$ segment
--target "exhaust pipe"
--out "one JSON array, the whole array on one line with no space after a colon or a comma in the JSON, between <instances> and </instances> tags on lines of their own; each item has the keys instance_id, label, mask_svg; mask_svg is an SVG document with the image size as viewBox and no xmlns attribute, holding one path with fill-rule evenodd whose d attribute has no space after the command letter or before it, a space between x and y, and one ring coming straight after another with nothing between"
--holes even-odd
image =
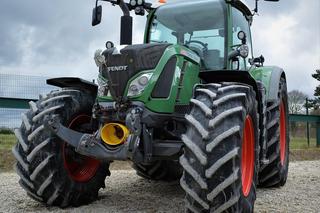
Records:
<instances>
[{"instance_id":1,"label":"exhaust pipe","mask_svg":"<svg viewBox=\"0 0 320 213\"><path fill-rule=\"evenodd\" d=\"M115 123L111 123L104 125L100 132L101 137L102 141L108 145L113 146L117 146L122 144L126 141L128 137L130 132L128 128L125 126L121 124Z\"/></svg>"}]
</instances>

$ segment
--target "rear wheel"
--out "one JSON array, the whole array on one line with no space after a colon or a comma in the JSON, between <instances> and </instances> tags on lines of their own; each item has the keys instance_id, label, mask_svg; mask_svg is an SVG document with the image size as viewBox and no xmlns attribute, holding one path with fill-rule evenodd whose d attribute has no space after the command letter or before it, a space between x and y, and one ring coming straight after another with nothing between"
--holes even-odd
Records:
<instances>
[{"instance_id":1,"label":"rear wheel","mask_svg":"<svg viewBox=\"0 0 320 213\"><path fill-rule=\"evenodd\" d=\"M279 89L279 96L278 100L269 102L267 110L267 134L268 140L267 144L268 148L267 153L267 157L270 161L269 164L262 166L260 170L259 177L259 186L264 187L283 186L286 182L288 174L289 158L289 145L288 122L288 103L286 83L285 79L282 78L280 82Z\"/></svg>"},{"instance_id":2,"label":"rear wheel","mask_svg":"<svg viewBox=\"0 0 320 213\"><path fill-rule=\"evenodd\" d=\"M93 201L97 198L99 189L104 186L105 177L110 174L108 169L109 164L79 154L75 152L74 148L69 146L49 131L45 130L43 124L43 120L46 115L52 115L57 116L58 120L64 125L70 128L81 132L92 133L91 125L89 125L92 106L94 102L94 97L80 91L72 89L66 89L59 91L55 91L44 97L41 96L37 103L30 102L31 109L25 114L22 115L22 123L21 128L16 130L15 133L18 139L18 143L13 149L13 153L17 161L16 170L20 178L19 183L26 191L28 195L34 199L45 203L51 205L63 207L72 206L77 206L89 203Z\"/></svg>"},{"instance_id":3,"label":"rear wheel","mask_svg":"<svg viewBox=\"0 0 320 213\"><path fill-rule=\"evenodd\" d=\"M231 83L225 83L221 84L212 84L200 86L195 89L195 97L191 101L193 106L190 114L186 115L186 119L188 122L187 132L181 137L185 145L184 152L180 159L180 163L184 170L180 183L186 194L186 208L188 212L253 212L256 195L256 191L258 160L258 128L257 105L255 93L250 86Z\"/></svg>"},{"instance_id":4,"label":"rear wheel","mask_svg":"<svg viewBox=\"0 0 320 213\"><path fill-rule=\"evenodd\" d=\"M154 180L169 181L173 181L177 180L181 177L182 173L182 169L179 163L180 162L174 161L167 160L163 161L158 161L148 164L134 164L133 167L136 171L137 175L146 179Z\"/></svg>"}]
</instances>

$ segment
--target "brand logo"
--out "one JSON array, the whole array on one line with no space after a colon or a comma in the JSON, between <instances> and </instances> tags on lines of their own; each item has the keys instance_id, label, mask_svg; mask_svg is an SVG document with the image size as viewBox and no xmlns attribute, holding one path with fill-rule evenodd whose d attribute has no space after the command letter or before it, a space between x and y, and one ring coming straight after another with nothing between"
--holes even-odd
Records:
<instances>
[{"instance_id":1,"label":"brand logo","mask_svg":"<svg viewBox=\"0 0 320 213\"><path fill-rule=\"evenodd\" d=\"M107 67L108 72L125 71L126 71L128 67L129 66L113 66L111 67Z\"/></svg>"}]
</instances>

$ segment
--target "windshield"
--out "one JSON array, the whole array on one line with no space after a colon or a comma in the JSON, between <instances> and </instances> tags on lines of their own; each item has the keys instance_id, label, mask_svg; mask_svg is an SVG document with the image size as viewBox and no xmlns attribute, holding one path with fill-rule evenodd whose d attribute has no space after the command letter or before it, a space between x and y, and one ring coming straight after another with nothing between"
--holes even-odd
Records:
<instances>
[{"instance_id":1,"label":"windshield","mask_svg":"<svg viewBox=\"0 0 320 213\"><path fill-rule=\"evenodd\" d=\"M186 46L200 56L202 69L209 70L216 70L223 69L225 64L224 62L225 54L225 25L224 4L219 0L195 1L165 5L161 7L155 12L154 17L151 23L149 34L149 43L165 43L180 44Z\"/></svg>"}]
</instances>

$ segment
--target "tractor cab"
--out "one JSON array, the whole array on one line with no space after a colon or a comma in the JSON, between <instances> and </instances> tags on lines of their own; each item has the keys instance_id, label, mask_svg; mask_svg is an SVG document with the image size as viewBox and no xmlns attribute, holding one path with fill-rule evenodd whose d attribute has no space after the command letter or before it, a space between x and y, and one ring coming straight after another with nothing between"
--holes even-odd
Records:
<instances>
[{"instance_id":1,"label":"tractor cab","mask_svg":"<svg viewBox=\"0 0 320 213\"><path fill-rule=\"evenodd\" d=\"M144 38L144 43L177 44L186 47L198 55L201 60L200 64L201 70L248 70L253 65L263 65L264 58L253 58L250 27L254 15L258 14L258 0L255 0L250 3L246 0L211 0L168 2L159 0L160 4L154 5L143 0L131 0L127 3L123 0L96 0L96 5L93 10L92 21L93 26L100 24L102 17L102 6L97 4L100 1L109 2L114 6L118 4L123 13L121 20L120 45L132 45L133 19L130 12L132 11L139 16L144 16L146 12L149 13ZM280 0L265 0L263 1L276 2Z\"/></svg>"},{"instance_id":2,"label":"tractor cab","mask_svg":"<svg viewBox=\"0 0 320 213\"><path fill-rule=\"evenodd\" d=\"M208 1L192 1L167 4L159 7L151 16L147 25L145 40L146 43L165 43L178 44L187 47L198 55L201 59L200 68L202 71L211 70L236 69L246 70L250 67L248 58L252 58L252 51L250 27L252 20L252 16L251 12L245 4L239 1L236 1L230 4L223 0L210 0ZM228 56L243 45L240 59L237 51L234 57ZM244 37L239 39L238 34L240 31ZM227 17L233 17L230 19Z\"/></svg>"},{"instance_id":3,"label":"tractor cab","mask_svg":"<svg viewBox=\"0 0 320 213\"><path fill-rule=\"evenodd\" d=\"M164 5L160 7L153 13L148 25L148 28L145 43L165 43L178 44L186 47L191 50L199 56L201 60L201 69L208 70L220 70L226 67L226 43L227 39L226 22L226 5L219 0L214 0L210 1L205 1L195 2L195 1L171 4Z\"/></svg>"}]
</instances>

